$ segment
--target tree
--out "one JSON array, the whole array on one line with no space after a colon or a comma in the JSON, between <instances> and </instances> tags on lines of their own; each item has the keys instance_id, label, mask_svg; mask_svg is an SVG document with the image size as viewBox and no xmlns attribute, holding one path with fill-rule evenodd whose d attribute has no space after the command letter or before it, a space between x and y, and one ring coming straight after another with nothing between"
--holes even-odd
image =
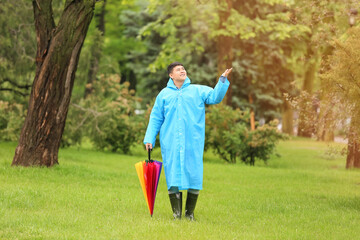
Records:
<instances>
[{"instance_id":1,"label":"tree","mask_svg":"<svg viewBox=\"0 0 360 240\"><path fill-rule=\"evenodd\" d=\"M208 1L191 1L187 0L175 1L169 1L155 0L149 6L149 11L162 10L160 16L154 21L149 23L143 30L143 34L158 33L165 39L160 52L151 67L158 68L163 68L170 62L174 60L187 61L194 63L197 55L206 55L215 52L214 57L208 61L201 61L199 70L208 63L216 61L215 75L227 68L233 66L235 70L232 74L231 88L226 103L234 107L250 107L252 112L251 116L253 129L255 128L255 116L264 118L268 121L278 116L277 112L280 111L283 101L282 92L289 91L288 87L293 80L293 75L283 74L280 78L274 75L267 77L275 69L279 72L285 73L287 69L287 57L285 48L291 49L291 40L302 37L310 29L306 26L293 24L289 18L289 6L282 1L277 0L269 1L260 0L256 1L233 0L223 1L214 0ZM271 64L274 60L278 64Z\"/></svg>"},{"instance_id":2,"label":"tree","mask_svg":"<svg viewBox=\"0 0 360 240\"><path fill-rule=\"evenodd\" d=\"M359 69L360 61L360 27L354 27L342 38L346 38L342 41L335 41L334 46L334 53L330 58L330 70L327 72L322 74L322 79L326 82L328 91L339 99L337 102L341 109L337 111L337 119L347 119L350 115L351 119L350 126L348 130L348 146L346 168L360 168L360 97L360 67Z\"/></svg>"},{"instance_id":3,"label":"tree","mask_svg":"<svg viewBox=\"0 0 360 240\"><path fill-rule=\"evenodd\" d=\"M81 49L90 23L94 13L95 0L84 0L80 1L66 0L61 17L57 26L53 18L52 1L44 0L33 0L33 4L36 34L37 38L36 67L35 75L30 96L28 111L15 154L12 165L32 166L37 165L50 167L58 163L58 152L67 114L77 66Z\"/></svg>"},{"instance_id":4,"label":"tree","mask_svg":"<svg viewBox=\"0 0 360 240\"><path fill-rule=\"evenodd\" d=\"M332 49L330 43L331 39L344 33L348 27L347 20L347 16L346 11L353 0L326 0L322 1L314 0L309 1L297 0L294 10L294 20L309 27L311 31L304 42L306 46L305 54L302 63L298 64L304 69L302 72L302 91L309 95L309 99L313 99L312 95L316 95L317 101L322 100L326 102L326 94L320 91L318 86L324 87L322 83L318 84L318 76L320 71L326 71L326 66L327 56L331 55ZM331 140L333 133L332 123L330 121L328 107L322 104L314 105L310 102L302 101L300 105L298 129L298 136L306 137L310 137L316 134L319 140ZM319 115L317 111L318 107L321 110Z\"/></svg>"}]
</instances>

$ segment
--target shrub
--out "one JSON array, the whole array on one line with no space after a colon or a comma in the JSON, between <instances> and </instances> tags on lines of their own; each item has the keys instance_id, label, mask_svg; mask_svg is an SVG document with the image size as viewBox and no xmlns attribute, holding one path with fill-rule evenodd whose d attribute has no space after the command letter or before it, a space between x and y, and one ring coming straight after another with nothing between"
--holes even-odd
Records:
<instances>
[{"instance_id":1,"label":"shrub","mask_svg":"<svg viewBox=\"0 0 360 240\"><path fill-rule=\"evenodd\" d=\"M206 131L206 150L211 148L224 160L230 163L236 163L237 159L240 159L243 163L254 165L257 159L262 160L266 162L274 151L277 141L287 139L286 135L279 132L277 128L278 121L273 121L262 126L258 126L254 131L250 130L249 121L249 113L237 109L233 110L231 107L220 104L221 105L212 106L208 109Z\"/></svg>"},{"instance_id":2,"label":"shrub","mask_svg":"<svg viewBox=\"0 0 360 240\"><path fill-rule=\"evenodd\" d=\"M81 99L78 104L72 104L70 109L63 141L63 146L79 143L84 136L88 137L98 149L107 150L114 152L120 151L124 153L129 153L131 146L135 143L138 138L138 133L137 128L141 125L139 117L135 115L135 110L141 99L135 97L135 92L128 89L129 83L120 84L120 77L117 75L106 76L102 75L91 87L92 91L85 99Z\"/></svg>"},{"instance_id":3,"label":"shrub","mask_svg":"<svg viewBox=\"0 0 360 240\"><path fill-rule=\"evenodd\" d=\"M230 138L226 139L224 133L226 132L230 132L236 124L245 125L249 125L249 112L244 112L239 109L234 109L224 104L218 104L207 108L206 121L206 126L205 130L206 134L205 141L205 151L211 148L224 160L230 162L236 162L236 158L237 150L233 149Z\"/></svg>"}]
</instances>

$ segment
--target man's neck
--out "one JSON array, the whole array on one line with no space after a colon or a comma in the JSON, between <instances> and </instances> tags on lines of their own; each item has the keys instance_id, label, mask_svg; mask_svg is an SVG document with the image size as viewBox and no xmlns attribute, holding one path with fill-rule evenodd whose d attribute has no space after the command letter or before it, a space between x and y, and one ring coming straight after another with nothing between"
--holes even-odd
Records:
<instances>
[{"instance_id":1,"label":"man's neck","mask_svg":"<svg viewBox=\"0 0 360 240\"><path fill-rule=\"evenodd\" d=\"M179 90L181 88L184 82L185 81L181 81L175 80L173 79L174 84Z\"/></svg>"}]
</instances>

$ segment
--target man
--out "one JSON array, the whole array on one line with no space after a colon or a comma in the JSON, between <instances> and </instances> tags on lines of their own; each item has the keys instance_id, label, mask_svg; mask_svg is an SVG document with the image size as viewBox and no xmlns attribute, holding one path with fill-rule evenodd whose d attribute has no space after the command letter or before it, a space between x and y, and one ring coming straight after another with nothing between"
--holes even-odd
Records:
<instances>
[{"instance_id":1,"label":"man","mask_svg":"<svg viewBox=\"0 0 360 240\"><path fill-rule=\"evenodd\" d=\"M194 211L199 193L202 188L203 176L203 158L205 131L205 104L216 104L221 102L225 95L230 83L226 77L231 73L232 69L228 69L223 73L214 89L207 86L192 84L183 65L177 61L168 65L168 73L170 78L166 87L158 95L152 110L144 141L145 146L148 151L154 147L157 134L160 130L160 143L162 156L169 196L173 212L174 219L181 219L182 211L182 192L179 190L188 190L185 211L185 217L194 221Z\"/></svg>"}]
</instances>

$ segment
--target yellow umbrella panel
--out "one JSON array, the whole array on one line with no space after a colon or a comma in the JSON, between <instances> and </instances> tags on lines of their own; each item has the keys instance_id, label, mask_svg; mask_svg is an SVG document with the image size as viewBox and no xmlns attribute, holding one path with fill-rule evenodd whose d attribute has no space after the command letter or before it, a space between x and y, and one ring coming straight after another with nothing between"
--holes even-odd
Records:
<instances>
[{"instance_id":1,"label":"yellow umbrella panel","mask_svg":"<svg viewBox=\"0 0 360 240\"><path fill-rule=\"evenodd\" d=\"M135 166L137 173L143 192L146 202L148 203L149 202L147 196L145 183L144 178L143 164L145 164L145 161L141 161L143 162L139 162L135 164ZM149 204L147 204L149 209L150 212L150 208Z\"/></svg>"}]
</instances>

